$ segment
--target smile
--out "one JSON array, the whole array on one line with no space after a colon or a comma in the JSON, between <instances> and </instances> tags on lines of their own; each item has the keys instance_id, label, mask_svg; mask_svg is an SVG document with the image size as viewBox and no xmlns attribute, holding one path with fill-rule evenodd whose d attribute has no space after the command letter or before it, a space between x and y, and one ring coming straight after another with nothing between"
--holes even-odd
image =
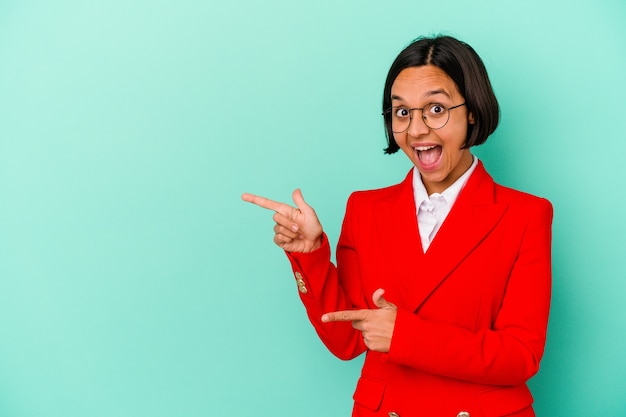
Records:
<instances>
[{"instance_id":1,"label":"smile","mask_svg":"<svg viewBox=\"0 0 626 417\"><path fill-rule=\"evenodd\" d=\"M413 148L419 152L426 151L433 149L439 145L434 145L430 146L420 146Z\"/></svg>"},{"instance_id":2,"label":"smile","mask_svg":"<svg viewBox=\"0 0 626 417\"><path fill-rule=\"evenodd\" d=\"M425 145L423 146L415 146L414 149L417 155L419 161L424 168L434 168L440 160L442 155L443 146L437 145Z\"/></svg>"}]
</instances>

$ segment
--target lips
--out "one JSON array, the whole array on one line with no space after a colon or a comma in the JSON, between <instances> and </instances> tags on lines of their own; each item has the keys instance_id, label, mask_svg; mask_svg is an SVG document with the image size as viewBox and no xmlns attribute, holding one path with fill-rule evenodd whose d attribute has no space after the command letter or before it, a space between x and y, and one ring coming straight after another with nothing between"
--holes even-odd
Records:
<instances>
[{"instance_id":1,"label":"lips","mask_svg":"<svg viewBox=\"0 0 626 417\"><path fill-rule=\"evenodd\" d=\"M414 147L414 150L421 165L425 168L431 168L435 167L440 160L442 155L442 146L438 145L423 145Z\"/></svg>"}]
</instances>

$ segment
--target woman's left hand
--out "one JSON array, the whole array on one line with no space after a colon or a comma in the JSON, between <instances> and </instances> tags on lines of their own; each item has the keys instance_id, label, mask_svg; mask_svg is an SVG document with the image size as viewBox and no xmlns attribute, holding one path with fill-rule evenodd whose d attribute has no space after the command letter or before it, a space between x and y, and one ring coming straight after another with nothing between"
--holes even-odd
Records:
<instances>
[{"instance_id":1,"label":"woman's left hand","mask_svg":"<svg viewBox=\"0 0 626 417\"><path fill-rule=\"evenodd\" d=\"M322 316L322 322L352 321L352 327L361 332L366 346L371 350L385 353L389 352L397 313L397 307L383 298L384 289L377 289L373 294L372 298L374 303L379 309L347 310L327 313Z\"/></svg>"}]
</instances>

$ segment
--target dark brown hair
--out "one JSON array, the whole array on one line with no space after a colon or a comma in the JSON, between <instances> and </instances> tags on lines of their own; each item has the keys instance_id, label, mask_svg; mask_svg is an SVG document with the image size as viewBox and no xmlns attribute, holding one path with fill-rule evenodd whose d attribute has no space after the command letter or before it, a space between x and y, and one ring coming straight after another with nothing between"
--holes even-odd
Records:
<instances>
[{"instance_id":1,"label":"dark brown hair","mask_svg":"<svg viewBox=\"0 0 626 417\"><path fill-rule=\"evenodd\" d=\"M384 113L391 105L391 88L396 78L403 69L427 65L436 66L442 70L455 82L458 89L465 100L468 111L473 115L474 123L468 125L467 136L465 141L464 148L480 145L486 141L489 135L495 131L499 121L499 106L491 85L486 69L481 59L471 46L450 36L420 37L403 50L394 61L388 73L384 89L382 108L387 136L388 146L384 151L388 154L395 153L399 148L394 139L391 127L390 113Z\"/></svg>"}]
</instances>

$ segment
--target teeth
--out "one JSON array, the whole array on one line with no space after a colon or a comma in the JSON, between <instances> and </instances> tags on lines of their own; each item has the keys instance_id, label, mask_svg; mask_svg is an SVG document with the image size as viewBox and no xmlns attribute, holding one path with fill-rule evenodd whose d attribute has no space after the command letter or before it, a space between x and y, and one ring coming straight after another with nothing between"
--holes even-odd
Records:
<instances>
[{"instance_id":1,"label":"teeth","mask_svg":"<svg viewBox=\"0 0 626 417\"><path fill-rule=\"evenodd\" d=\"M418 151L426 151L434 148L437 146L420 146L413 148Z\"/></svg>"}]
</instances>

